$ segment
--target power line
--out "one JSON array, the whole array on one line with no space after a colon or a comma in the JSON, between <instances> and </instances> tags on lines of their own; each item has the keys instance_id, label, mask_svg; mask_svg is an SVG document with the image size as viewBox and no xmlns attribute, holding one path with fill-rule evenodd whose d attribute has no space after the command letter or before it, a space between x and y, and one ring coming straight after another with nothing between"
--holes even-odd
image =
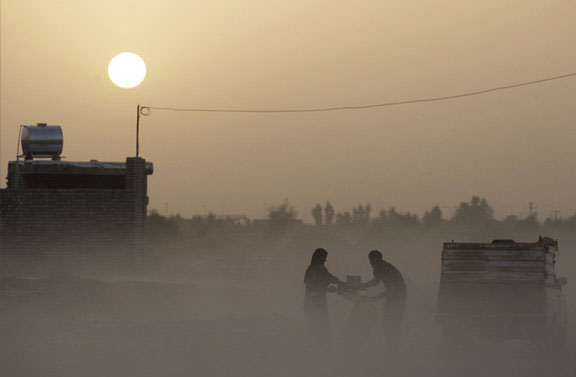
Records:
<instances>
[{"instance_id":1,"label":"power line","mask_svg":"<svg viewBox=\"0 0 576 377\"><path fill-rule=\"evenodd\" d=\"M437 97L424 98L391 102L354 106L344 106L321 108L295 109L231 109L223 108L219 109L215 108L185 108L146 106L140 106L140 113L145 116L151 115L152 110L157 110L181 112L207 112L230 113L297 113L324 112L348 110L362 110L374 108L395 106L402 105L450 100L460 98L474 96L526 86L538 84L546 82L568 78L576 76L576 72L567 74L526 82L497 87L452 95Z\"/></svg>"}]
</instances>

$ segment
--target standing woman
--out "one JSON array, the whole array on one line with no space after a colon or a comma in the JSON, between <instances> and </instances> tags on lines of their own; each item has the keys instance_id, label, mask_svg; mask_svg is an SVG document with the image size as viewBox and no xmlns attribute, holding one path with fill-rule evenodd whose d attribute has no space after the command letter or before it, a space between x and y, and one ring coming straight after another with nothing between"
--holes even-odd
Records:
<instances>
[{"instance_id":1,"label":"standing woman","mask_svg":"<svg viewBox=\"0 0 576 377\"><path fill-rule=\"evenodd\" d=\"M330 338L330 331L329 318L327 304L327 290L330 284L344 284L341 280L329 272L325 266L328 253L324 248L318 248L313 253L310 265L307 269L304 278L305 288L304 311L308 330L312 336L315 342L321 345L328 345Z\"/></svg>"}]
</instances>

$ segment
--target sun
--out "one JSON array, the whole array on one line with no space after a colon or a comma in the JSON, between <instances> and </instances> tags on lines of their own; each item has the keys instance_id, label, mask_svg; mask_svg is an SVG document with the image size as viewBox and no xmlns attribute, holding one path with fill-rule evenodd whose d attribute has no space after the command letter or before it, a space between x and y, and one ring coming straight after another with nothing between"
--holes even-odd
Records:
<instances>
[{"instance_id":1,"label":"sun","mask_svg":"<svg viewBox=\"0 0 576 377\"><path fill-rule=\"evenodd\" d=\"M122 52L112 58L108 66L108 73L111 81L120 88L133 88L139 85L144 79L146 75L146 65L142 58L136 54L129 52Z\"/></svg>"}]
</instances>

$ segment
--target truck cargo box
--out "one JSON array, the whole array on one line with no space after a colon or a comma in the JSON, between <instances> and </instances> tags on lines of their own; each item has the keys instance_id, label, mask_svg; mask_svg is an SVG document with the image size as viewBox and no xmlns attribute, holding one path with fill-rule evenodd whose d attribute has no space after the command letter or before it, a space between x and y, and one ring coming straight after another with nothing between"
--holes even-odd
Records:
<instances>
[{"instance_id":1,"label":"truck cargo box","mask_svg":"<svg viewBox=\"0 0 576 377\"><path fill-rule=\"evenodd\" d=\"M442 270L441 281L448 283L470 282L479 283L534 283L539 284L554 283L554 265L558 251L557 242L552 241L532 243L522 243L497 241L492 243L445 243L442 256Z\"/></svg>"},{"instance_id":2,"label":"truck cargo box","mask_svg":"<svg viewBox=\"0 0 576 377\"><path fill-rule=\"evenodd\" d=\"M456 334L469 340L480 337L504 340L508 338L527 337L542 343L549 343L555 339L562 342L566 324L566 309L561 290L564 280L556 277L554 268L558 254L558 242L546 237L540 237L537 243L518 243L511 240L496 240L490 243L461 243L451 242L443 244L441 278L437 304L438 309L437 317L448 337Z\"/></svg>"}]
</instances>

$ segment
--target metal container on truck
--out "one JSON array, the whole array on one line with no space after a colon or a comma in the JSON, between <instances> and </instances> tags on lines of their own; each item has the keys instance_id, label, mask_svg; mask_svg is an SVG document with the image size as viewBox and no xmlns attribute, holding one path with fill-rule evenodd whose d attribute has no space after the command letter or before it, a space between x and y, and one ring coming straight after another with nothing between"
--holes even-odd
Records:
<instances>
[{"instance_id":1,"label":"metal container on truck","mask_svg":"<svg viewBox=\"0 0 576 377\"><path fill-rule=\"evenodd\" d=\"M557 278L555 271L555 263L559 254L557 241L547 237L540 237L536 243L520 243L509 240L496 240L490 243L443 243L441 278L437 302L437 318L443 329L445 337L449 344L468 344L477 341L497 342L518 338L526 339L539 346L560 348L564 346L567 318L565 301L561 288L566 282L566 278Z\"/></svg>"}]
</instances>

